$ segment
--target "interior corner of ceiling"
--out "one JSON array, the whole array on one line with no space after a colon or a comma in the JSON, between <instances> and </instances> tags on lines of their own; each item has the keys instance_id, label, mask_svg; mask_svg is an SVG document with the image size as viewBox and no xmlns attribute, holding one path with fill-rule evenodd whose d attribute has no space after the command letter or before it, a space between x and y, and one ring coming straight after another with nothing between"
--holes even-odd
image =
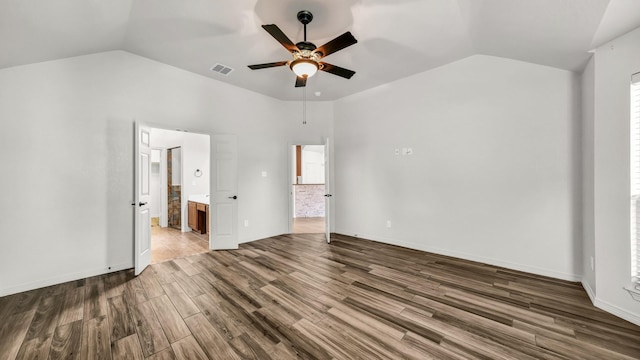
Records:
<instances>
[{"instance_id":1,"label":"interior corner of ceiling","mask_svg":"<svg viewBox=\"0 0 640 360\"><path fill-rule=\"evenodd\" d=\"M606 4L602 12L599 20L592 37L590 45L590 49L594 49L590 51L592 51L603 45L610 40L606 33L607 31L611 32L610 28L607 24L611 22L606 20L611 13L610 9L612 5L610 0L606 0Z\"/></svg>"}]
</instances>

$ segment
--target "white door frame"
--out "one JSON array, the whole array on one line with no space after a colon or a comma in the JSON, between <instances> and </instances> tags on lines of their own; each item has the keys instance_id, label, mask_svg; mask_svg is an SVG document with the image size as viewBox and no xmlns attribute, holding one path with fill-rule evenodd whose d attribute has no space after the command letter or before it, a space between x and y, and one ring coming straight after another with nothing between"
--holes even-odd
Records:
<instances>
[{"instance_id":1,"label":"white door frame","mask_svg":"<svg viewBox=\"0 0 640 360\"><path fill-rule=\"evenodd\" d=\"M152 146L151 151L160 151L159 174L160 179L159 182L159 189L157 189L159 192L160 203L159 224L162 227L166 227L167 220L167 216L166 212L167 208L166 200L167 194L166 171L166 149L156 146Z\"/></svg>"},{"instance_id":2,"label":"white door frame","mask_svg":"<svg viewBox=\"0 0 640 360\"><path fill-rule=\"evenodd\" d=\"M325 162L325 218L325 238L327 243L331 243L331 223L332 225L331 216L332 194L331 173L331 165L332 163L331 158L330 143L330 139L326 137L325 142L324 154Z\"/></svg>"},{"instance_id":3,"label":"white door frame","mask_svg":"<svg viewBox=\"0 0 640 360\"><path fill-rule=\"evenodd\" d=\"M160 227L168 227L168 192L167 187L168 183L167 174L167 148L161 148L161 153L160 172L161 180L160 184L161 188L160 190L161 212L159 223Z\"/></svg>"},{"instance_id":4,"label":"white door frame","mask_svg":"<svg viewBox=\"0 0 640 360\"><path fill-rule=\"evenodd\" d=\"M310 145L325 146L325 154L327 150L326 147L326 138L322 138L322 140L317 142L311 141L306 140L306 141L291 142L288 146L287 153L287 166L286 187L289 198L288 205L287 230L287 234L291 234L293 230L294 204L294 186L291 182L292 176L294 169L292 162L293 156L293 147L299 145L305 146L306 145ZM325 209L325 224L327 219L326 215L327 213L327 209ZM326 187L326 180L325 185Z\"/></svg>"}]
</instances>

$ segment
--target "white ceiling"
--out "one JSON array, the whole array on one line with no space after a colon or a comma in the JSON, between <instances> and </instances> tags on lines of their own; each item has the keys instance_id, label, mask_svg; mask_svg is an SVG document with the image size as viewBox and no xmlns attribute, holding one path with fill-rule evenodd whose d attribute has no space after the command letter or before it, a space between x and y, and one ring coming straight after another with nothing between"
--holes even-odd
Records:
<instances>
[{"instance_id":1,"label":"white ceiling","mask_svg":"<svg viewBox=\"0 0 640 360\"><path fill-rule=\"evenodd\" d=\"M303 40L302 25L295 19L298 10L310 10L315 17L308 27L308 39L319 46L346 31L351 31L358 40L357 44L329 56L323 61L356 71L356 76L348 80L323 72L309 79L306 90L309 100L333 100L476 54L500 56L580 72L590 55L588 51L640 25L640 0L232 0L0 0L0 68L113 50L123 50L218 80L283 100L301 100L302 88L294 88L295 77L286 66L252 71L246 65L291 59L290 54L259 25L275 23L295 42ZM216 62L235 69L226 77L209 70Z\"/></svg>"}]
</instances>

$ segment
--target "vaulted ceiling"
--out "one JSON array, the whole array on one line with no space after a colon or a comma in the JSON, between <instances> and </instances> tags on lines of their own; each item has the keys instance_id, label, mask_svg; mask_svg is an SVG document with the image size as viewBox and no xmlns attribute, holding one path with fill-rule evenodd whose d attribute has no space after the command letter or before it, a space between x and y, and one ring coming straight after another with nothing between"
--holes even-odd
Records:
<instances>
[{"instance_id":1,"label":"vaulted ceiling","mask_svg":"<svg viewBox=\"0 0 640 360\"><path fill-rule=\"evenodd\" d=\"M291 59L290 54L259 25L276 23L295 43L303 39L302 25L295 19L298 10L310 10L315 17L308 27L308 40L319 46L346 31L351 31L358 40L357 44L329 56L323 61L357 71L350 81L321 71L308 80L306 91L310 100L333 100L446 64L476 54L499 56L579 72L589 59L590 50L640 26L640 1L636 0L232 0L0 0L0 69L21 65L112 50L123 50L195 73L283 100L301 100L303 88L294 88L295 76L287 67L281 67L251 71L246 65ZM234 69L229 75L224 76L209 69L218 63Z\"/></svg>"}]
</instances>

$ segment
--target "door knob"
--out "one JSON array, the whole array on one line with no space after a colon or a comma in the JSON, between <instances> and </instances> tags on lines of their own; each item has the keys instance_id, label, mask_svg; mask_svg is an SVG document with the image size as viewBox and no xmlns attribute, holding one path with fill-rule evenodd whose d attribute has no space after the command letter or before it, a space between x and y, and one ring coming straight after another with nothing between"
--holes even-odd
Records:
<instances>
[{"instance_id":1,"label":"door knob","mask_svg":"<svg viewBox=\"0 0 640 360\"><path fill-rule=\"evenodd\" d=\"M230 199L235 199L233 200L237 199L237 197L235 194L234 196L227 197Z\"/></svg>"},{"instance_id":2,"label":"door knob","mask_svg":"<svg viewBox=\"0 0 640 360\"><path fill-rule=\"evenodd\" d=\"M139 206L141 207L148 204L146 203L148 202L139 202Z\"/></svg>"},{"instance_id":3,"label":"door knob","mask_svg":"<svg viewBox=\"0 0 640 360\"><path fill-rule=\"evenodd\" d=\"M326 194L323 196L328 197L332 197L332 194Z\"/></svg>"}]
</instances>

